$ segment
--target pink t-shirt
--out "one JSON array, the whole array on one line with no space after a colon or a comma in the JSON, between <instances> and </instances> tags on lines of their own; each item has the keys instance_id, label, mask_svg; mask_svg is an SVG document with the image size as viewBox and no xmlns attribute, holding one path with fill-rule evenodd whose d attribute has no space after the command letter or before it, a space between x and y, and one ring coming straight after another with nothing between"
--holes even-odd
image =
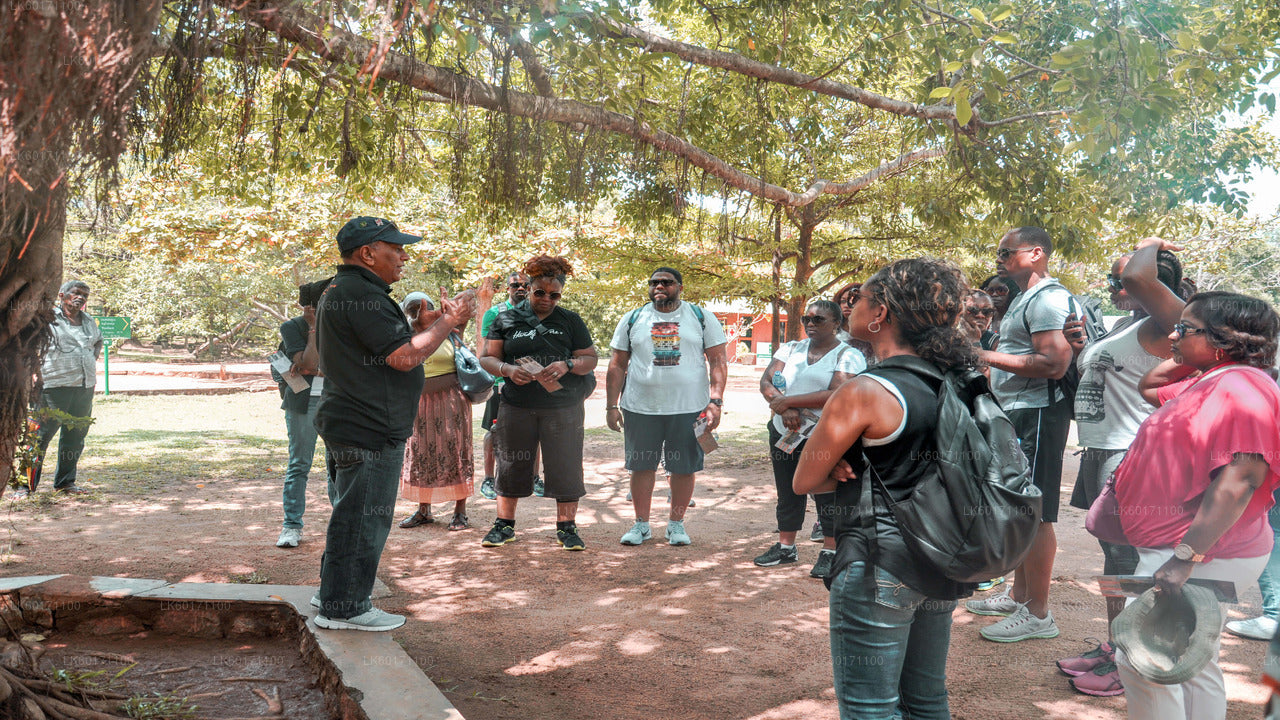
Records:
<instances>
[{"instance_id":1,"label":"pink t-shirt","mask_svg":"<svg viewBox=\"0 0 1280 720\"><path fill-rule=\"evenodd\" d=\"M1134 546L1148 548L1169 548L1181 541L1195 516L1214 471L1230 463L1235 453L1260 453L1270 467L1264 482L1254 493L1242 516L1206 554L1210 558L1241 558L1268 555L1274 539L1266 514L1273 504L1273 493L1280 482L1280 387L1263 371L1243 365L1232 365L1172 386L1183 391L1165 401L1139 428L1136 439L1115 474L1115 487L1125 534Z\"/></svg>"}]
</instances>

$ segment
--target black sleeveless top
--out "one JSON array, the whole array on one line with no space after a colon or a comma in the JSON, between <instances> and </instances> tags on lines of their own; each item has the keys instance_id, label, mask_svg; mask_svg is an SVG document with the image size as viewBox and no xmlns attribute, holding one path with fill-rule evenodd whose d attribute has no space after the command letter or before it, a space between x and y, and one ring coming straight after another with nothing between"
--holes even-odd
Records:
<instances>
[{"instance_id":1,"label":"black sleeveless top","mask_svg":"<svg viewBox=\"0 0 1280 720\"><path fill-rule=\"evenodd\" d=\"M906 499L917 484L937 471L932 456L935 451L935 431L938 411L937 386L906 369L873 367L861 374L883 378L896 389L905 408L905 426L894 440L881 444L861 438L843 455L857 474L856 479L838 484L836 492L836 521L837 553L830 577L834 577L852 562L861 561L883 568L908 586L931 598L949 600L971 595L975 586L951 580L915 560L905 545L896 521L866 465L868 460L895 502ZM864 528L858 511L863 482L872 482L876 549L871 548L870 528Z\"/></svg>"}]
</instances>

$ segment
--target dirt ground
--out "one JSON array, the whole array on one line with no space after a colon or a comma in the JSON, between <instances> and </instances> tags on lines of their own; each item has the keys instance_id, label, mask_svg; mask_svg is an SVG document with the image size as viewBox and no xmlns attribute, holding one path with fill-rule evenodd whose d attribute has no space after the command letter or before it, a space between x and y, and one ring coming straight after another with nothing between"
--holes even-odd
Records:
<instances>
[{"instance_id":1,"label":"dirt ground","mask_svg":"<svg viewBox=\"0 0 1280 720\"><path fill-rule=\"evenodd\" d=\"M706 718L751 720L836 717L828 642L827 595L821 582L807 577L819 545L803 542L800 564L772 569L756 568L751 559L774 542L773 481L764 447L766 408L755 390L755 375L731 377L723 448L709 457L686 522L695 544L671 548L661 540L666 506L660 489L654 511L656 541L631 549L616 542L632 521L619 438L600 427L604 413L600 394L588 402L587 495L578 516L588 548L579 554L562 551L554 540L554 502L535 498L520 503L516 542L499 549L482 549L479 540L494 517L494 502L476 497L469 506L472 530L447 533L442 522L410 530L393 529L378 574L394 593L378 605L411 618L394 636L467 718ZM3 500L0 545L12 545L0 568L3 576L55 573L126 576L197 582L266 577L273 583L316 584L328 510L320 464L312 473L303 545L291 551L273 547L280 526L280 451L255 478L172 479L143 468L133 471L149 483L145 494L110 490L41 507ZM1062 636L1005 646L981 640L976 630L993 620L956 611L948 669L952 712L957 719L1116 719L1125 717L1125 698L1091 698L1073 693L1052 662L1085 650L1087 637L1105 637L1105 606L1091 577L1101 572L1101 552L1083 528L1083 512L1064 509L1052 605ZM1230 718L1258 718L1265 691L1257 682L1265 644L1223 636ZM110 438L110 407L101 410L83 464L85 486L94 487L93 474L110 471L93 460L93 444ZM252 400L269 423L284 431L277 397L263 393ZM1256 615L1260 600L1254 586L1230 612L1232 618ZM1068 498L1078 461L1068 456L1063 493ZM402 501L396 519L413 511Z\"/></svg>"}]
</instances>

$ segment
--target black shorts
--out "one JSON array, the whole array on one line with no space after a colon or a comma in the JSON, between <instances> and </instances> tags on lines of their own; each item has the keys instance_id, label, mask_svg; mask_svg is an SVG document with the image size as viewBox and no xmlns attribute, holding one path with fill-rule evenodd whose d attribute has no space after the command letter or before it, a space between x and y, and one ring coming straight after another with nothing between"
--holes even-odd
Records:
<instances>
[{"instance_id":1,"label":"black shorts","mask_svg":"<svg viewBox=\"0 0 1280 720\"><path fill-rule=\"evenodd\" d=\"M497 419L498 414L501 403L501 398L500 387L495 387L493 393L486 402L481 427L486 432L491 432Z\"/></svg>"},{"instance_id":2,"label":"black shorts","mask_svg":"<svg viewBox=\"0 0 1280 720\"><path fill-rule=\"evenodd\" d=\"M1010 410L1006 413L1014 427L1031 467L1033 482L1042 493L1042 522L1057 522L1060 501L1063 460L1071 419L1072 403L1063 401L1047 408L1021 409Z\"/></svg>"},{"instance_id":3,"label":"black shorts","mask_svg":"<svg viewBox=\"0 0 1280 720\"><path fill-rule=\"evenodd\" d=\"M528 497L533 494L533 478L537 471L535 463L538 446L542 451L545 490L544 496L562 502L573 502L585 495L583 466L584 406L580 403L561 408L545 409L527 409L504 403L493 430L495 456L497 463L495 488L498 496L519 498Z\"/></svg>"},{"instance_id":4,"label":"black shorts","mask_svg":"<svg viewBox=\"0 0 1280 720\"><path fill-rule=\"evenodd\" d=\"M623 409L625 461L625 468L633 472L656 471L660 459L667 472L678 475L693 474L703 469L704 454L693 432L693 425L702 411L669 415L653 415L634 413Z\"/></svg>"}]
</instances>

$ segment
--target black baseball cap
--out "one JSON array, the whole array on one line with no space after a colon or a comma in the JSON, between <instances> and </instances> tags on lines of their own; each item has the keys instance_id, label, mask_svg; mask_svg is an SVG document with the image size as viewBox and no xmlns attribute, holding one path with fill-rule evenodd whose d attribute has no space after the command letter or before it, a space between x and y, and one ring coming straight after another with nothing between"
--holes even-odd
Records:
<instances>
[{"instance_id":1,"label":"black baseball cap","mask_svg":"<svg viewBox=\"0 0 1280 720\"><path fill-rule=\"evenodd\" d=\"M360 216L350 220L337 232L337 240L341 254L345 254L362 246L379 241L403 246L421 241L421 237L400 232L394 222L385 219L366 216Z\"/></svg>"}]
</instances>

